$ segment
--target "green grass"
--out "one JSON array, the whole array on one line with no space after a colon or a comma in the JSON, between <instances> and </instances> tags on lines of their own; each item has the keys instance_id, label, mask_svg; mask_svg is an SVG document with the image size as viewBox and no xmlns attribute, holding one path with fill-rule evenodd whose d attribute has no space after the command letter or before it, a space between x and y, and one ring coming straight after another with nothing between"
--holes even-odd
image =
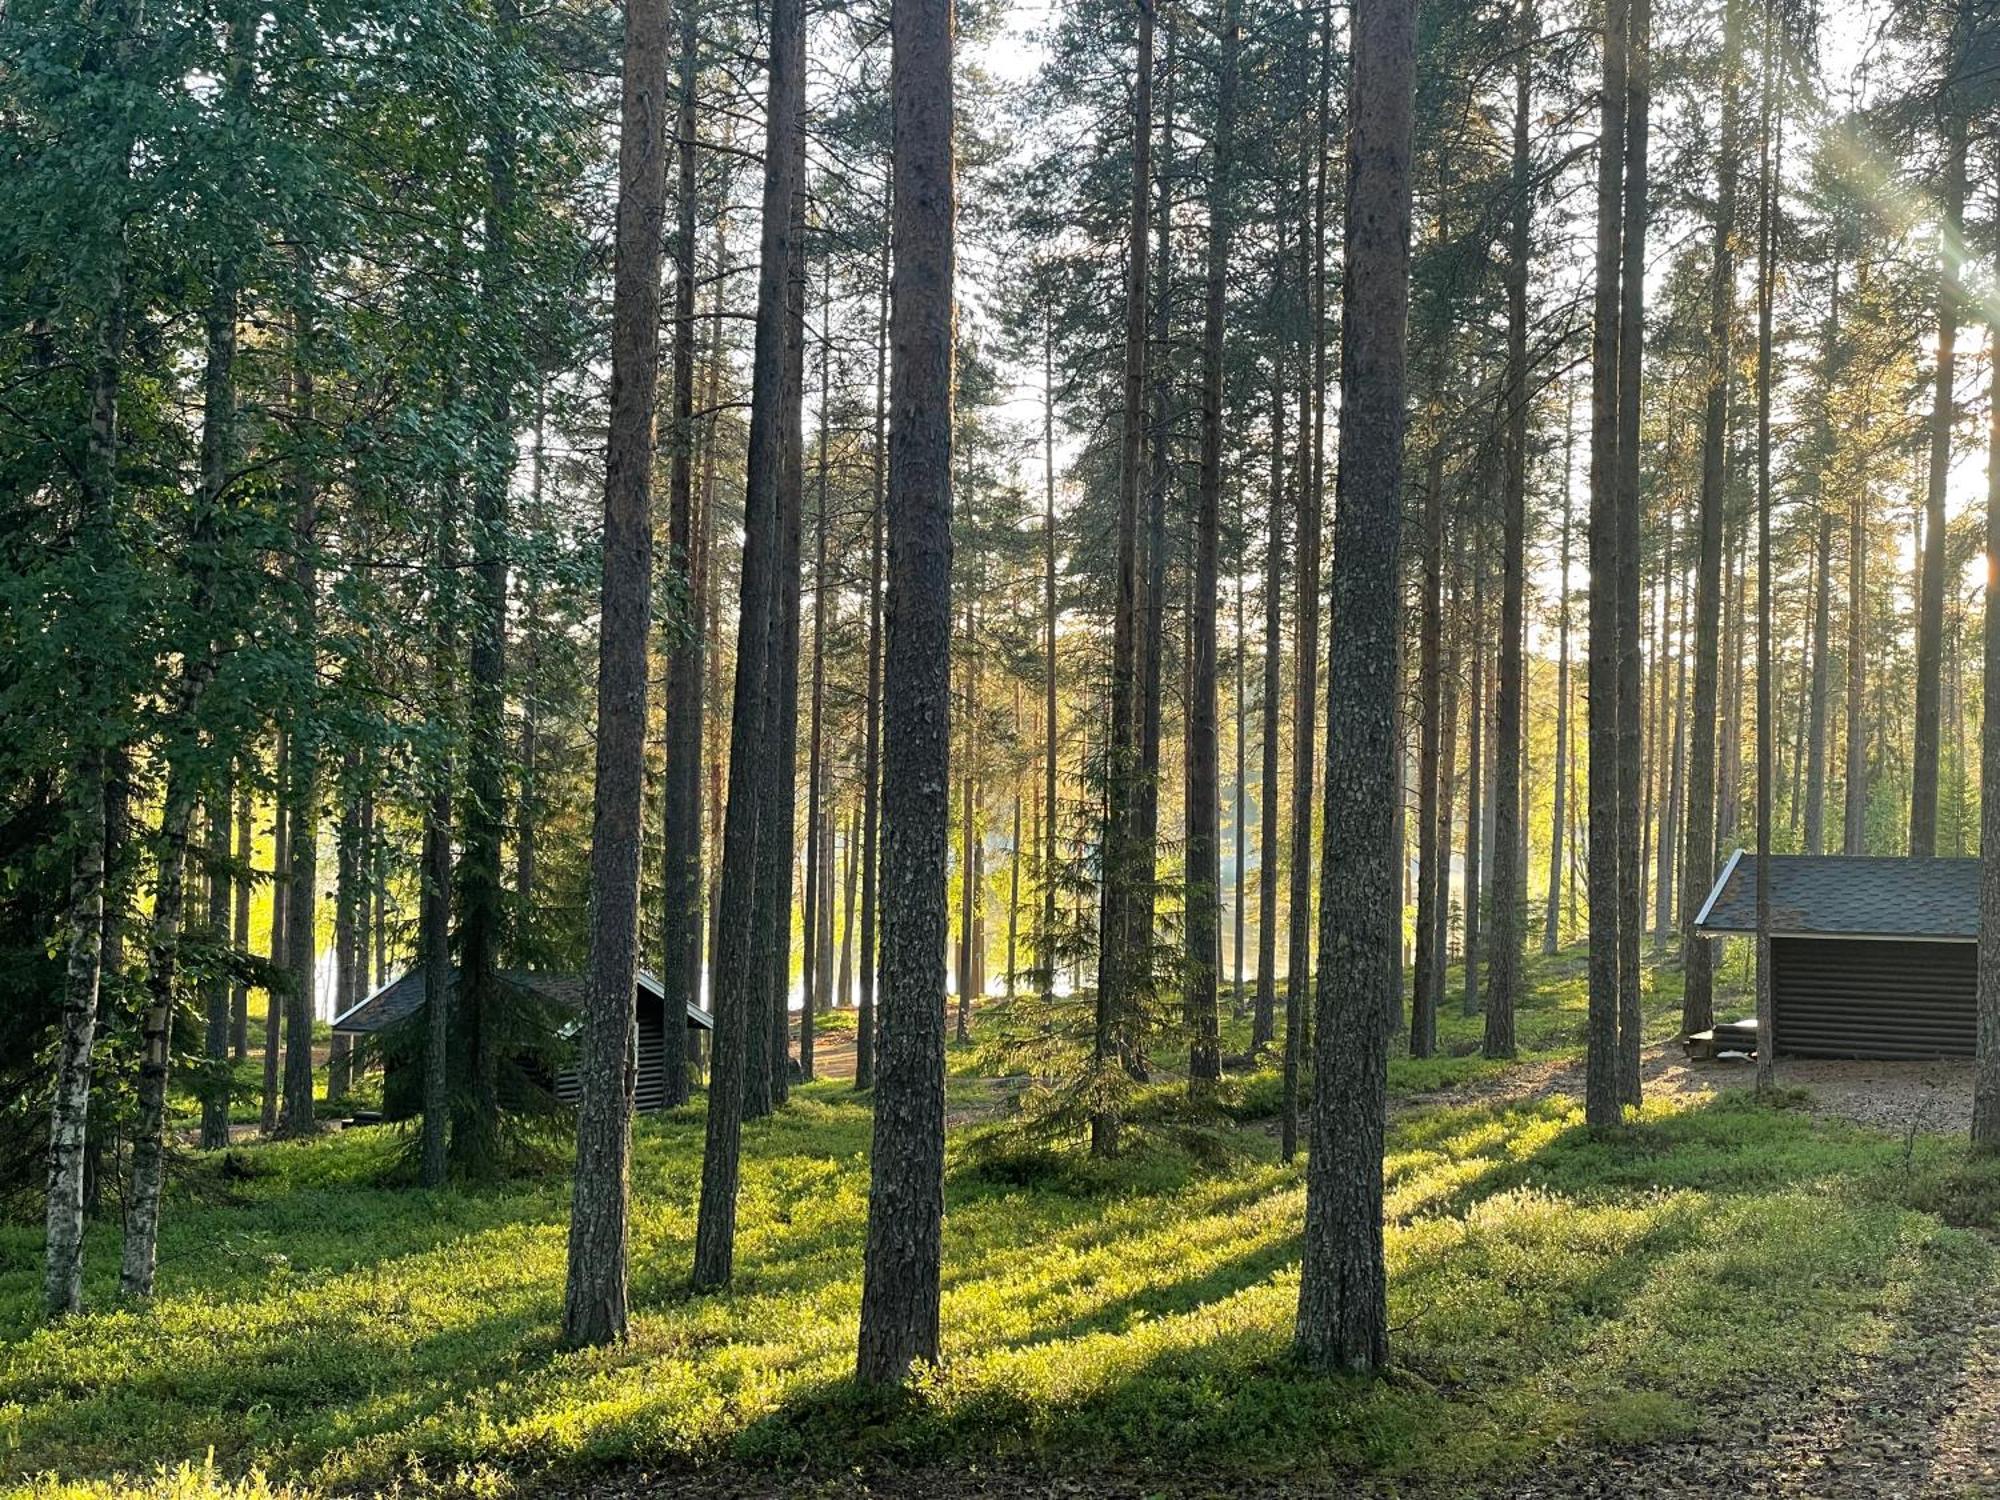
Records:
<instances>
[{"instance_id":1,"label":"green grass","mask_svg":"<svg viewBox=\"0 0 2000 1500\"><path fill-rule=\"evenodd\" d=\"M1559 1447L1626 1444L1692 1430L1704 1412L1754 1390L1794 1388L1895 1337L1920 1312L1989 1294L1999 1268L1983 1233L2000 1201L2000 1176L1945 1139L1888 1137L1730 1095L1695 1109L1654 1106L1608 1139L1591 1138L1568 1100L1403 1110L1392 1128L1386 1169L1396 1371L1373 1384L1307 1377L1287 1361L1304 1193L1299 1168L1281 1166L1239 1083L1230 1118L1161 1123L1108 1166L1025 1137L1003 1121L961 1128L951 1140L944 1301L947 1365L901 1403L864 1400L847 1383L858 1303L869 1115L844 1084L815 1084L746 1135L736 1286L725 1295L686 1295L702 1132L698 1108L640 1125L634 1169L633 1339L621 1349L567 1354L557 1348L568 1196L560 1176L477 1194L396 1187L405 1142L387 1127L186 1161L163 1225L159 1299L137 1312L115 1305L116 1228L92 1232L86 1315L52 1327L36 1317L40 1238L35 1225L0 1226L0 1482L49 1495L144 1475L160 1497L376 1488L491 1491L628 1460L661 1470L718 1463L835 1476L854 1465L1160 1466L1463 1486L1520 1473ZM1538 1036L1574 1025L1564 960L1537 975Z\"/></svg>"}]
</instances>

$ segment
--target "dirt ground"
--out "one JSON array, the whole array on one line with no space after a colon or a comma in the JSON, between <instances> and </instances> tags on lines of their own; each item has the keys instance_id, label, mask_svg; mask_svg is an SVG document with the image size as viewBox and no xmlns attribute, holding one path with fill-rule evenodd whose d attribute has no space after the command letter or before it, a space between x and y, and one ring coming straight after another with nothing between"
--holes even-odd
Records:
<instances>
[{"instance_id":1,"label":"dirt ground","mask_svg":"<svg viewBox=\"0 0 2000 1500\"><path fill-rule=\"evenodd\" d=\"M1970 1128L1973 1063L1969 1060L1916 1062L1780 1060L1777 1070L1779 1086L1808 1090L1814 1112L1896 1132L1957 1133ZM1581 1096L1584 1080L1581 1062L1567 1061L1512 1068L1505 1074L1446 1090L1412 1095L1398 1102L1399 1111L1412 1112L1443 1106L1505 1102L1561 1093ZM1642 1062L1645 1096L1699 1099L1725 1090L1754 1087L1754 1064L1744 1059L1688 1061L1677 1041L1649 1047Z\"/></svg>"}]
</instances>

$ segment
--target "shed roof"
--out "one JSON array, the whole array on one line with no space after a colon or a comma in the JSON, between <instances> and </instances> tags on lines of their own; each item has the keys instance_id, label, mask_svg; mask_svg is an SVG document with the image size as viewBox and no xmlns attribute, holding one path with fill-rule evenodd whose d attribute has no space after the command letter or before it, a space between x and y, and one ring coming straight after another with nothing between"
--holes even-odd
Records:
<instances>
[{"instance_id":1,"label":"shed roof","mask_svg":"<svg viewBox=\"0 0 2000 1500\"><path fill-rule=\"evenodd\" d=\"M423 970L417 966L373 993L332 1022L333 1030L353 1034L373 1034L420 1012L425 1006L427 995ZM501 982L569 1010L582 1011L589 993L587 975L563 973L547 973L523 970L502 970L498 976ZM639 992L657 1002L664 1002L664 987L656 977L642 970L636 979ZM690 1002L686 1007L688 1021L707 1030L714 1027L709 1012ZM459 971L453 967L450 980L455 987Z\"/></svg>"},{"instance_id":2,"label":"shed roof","mask_svg":"<svg viewBox=\"0 0 2000 1500\"><path fill-rule=\"evenodd\" d=\"M1949 941L1977 941L1980 927L1980 861L1975 858L1921 858L1874 856L1771 855L1770 926L1773 935L1845 938L1916 938ZM1695 923L1696 931L1710 935L1756 933L1757 856L1737 850L1724 867Z\"/></svg>"}]
</instances>

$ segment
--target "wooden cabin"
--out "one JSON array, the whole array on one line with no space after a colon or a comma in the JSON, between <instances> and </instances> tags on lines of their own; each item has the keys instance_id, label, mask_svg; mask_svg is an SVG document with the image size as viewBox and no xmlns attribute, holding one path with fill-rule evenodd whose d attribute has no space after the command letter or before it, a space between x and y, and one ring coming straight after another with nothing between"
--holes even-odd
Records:
<instances>
[{"instance_id":1,"label":"wooden cabin","mask_svg":"<svg viewBox=\"0 0 2000 1500\"><path fill-rule=\"evenodd\" d=\"M669 1060L684 1066L699 1060L702 1034L713 1030L711 1014L691 1003L669 1043L664 988L655 976L641 971L636 984L638 1046L636 1105L642 1111L656 1111L664 1107ZM588 993L587 975L504 970L497 975L499 983L536 1002L535 1008L553 1025L550 1052L568 1059L541 1073L547 1087L562 1104L575 1105L580 1091L570 1046L579 1028ZM396 1051L380 1046L387 1034L423 1015L427 1007L426 983L420 967L377 990L331 1023L333 1031L353 1037L358 1049L373 1042L381 1051L388 1069L396 1067ZM385 1077L385 1104L400 1092ZM388 1107L390 1117L407 1111ZM455 987L459 973L454 968L451 979Z\"/></svg>"},{"instance_id":2,"label":"wooden cabin","mask_svg":"<svg viewBox=\"0 0 2000 1500\"><path fill-rule=\"evenodd\" d=\"M1863 1059L1971 1058L1976 1052L1976 975L1980 919L1980 860L1971 858L1774 855L1770 859L1769 902L1775 1054L1781 1056ZM1704 937L1757 934L1757 857L1738 850L1725 865L1693 926Z\"/></svg>"}]
</instances>

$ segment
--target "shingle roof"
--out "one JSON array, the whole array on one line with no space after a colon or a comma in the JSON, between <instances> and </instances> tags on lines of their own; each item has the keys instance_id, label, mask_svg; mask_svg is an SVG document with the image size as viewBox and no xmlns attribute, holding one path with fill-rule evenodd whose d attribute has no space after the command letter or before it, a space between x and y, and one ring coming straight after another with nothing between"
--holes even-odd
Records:
<instances>
[{"instance_id":1,"label":"shingle roof","mask_svg":"<svg viewBox=\"0 0 2000 1500\"><path fill-rule=\"evenodd\" d=\"M1980 926L1980 861L1974 858L1772 855L1770 875L1770 931L1779 935L1977 940ZM1707 934L1755 933L1757 856L1738 851L1724 868L1696 922L1696 930Z\"/></svg>"},{"instance_id":2,"label":"shingle roof","mask_svg":"<svg viewBox=\"0 0 2000 1500\"><path fill-rule=\"evenodd\" d=\"M372 994L332 1022L334 1029L345 1033L373 1034L404 1020L425 1008L426 988L422 968L414 968ZM568 1009L581 1011L589 993L587 975L506 970L499 972L500 981ZM664 999L664 988L656 977L642 970L638 976L639 989L657 1001ZM690 1003L687 1007L688 1020L704 1029L713 1029L711 1014ZM451 985L457 984L458 970L451 970Z\"/></svg>"}]
</instances>

